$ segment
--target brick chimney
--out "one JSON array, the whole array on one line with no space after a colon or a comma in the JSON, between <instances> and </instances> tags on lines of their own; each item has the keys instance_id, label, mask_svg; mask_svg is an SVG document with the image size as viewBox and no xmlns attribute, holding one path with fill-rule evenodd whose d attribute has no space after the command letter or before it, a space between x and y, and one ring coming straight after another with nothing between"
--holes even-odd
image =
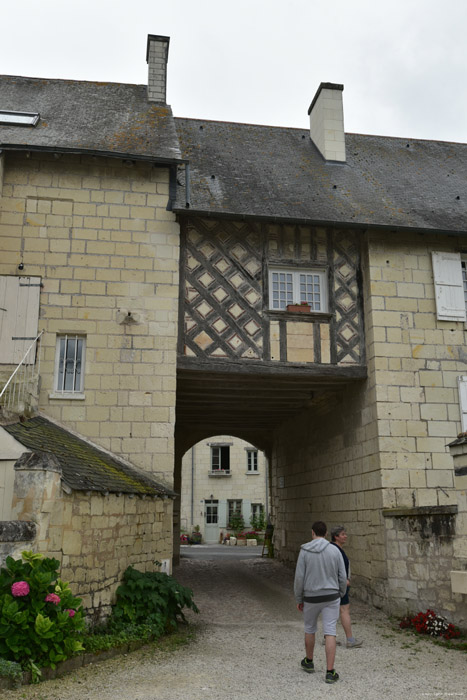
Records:
<instances>
[{"instance_id":1,"label":"brick chimney","mask_svg":"<svg viewBox=\"0 0 467 700\"><path fill-rule=\"evenodd\" d=\"M345 86L332 83L321 83L315 95L308 111L310 118L310 137L326 161L341 162L346 162L342 93Z\"/></svg>"},{"instance_id":2,"label":"brick chimney","mask_svg":"<svg viewBox=\"0 0 467 700\"><path fill-rule=\"evenodd\" d=\"M148 65L148 85L147 89L148 101L166 104L166 89L167 67L168 56L170 37L154 35L149 34L147 44L147 53L146 58Z\"/></svg>"}]
</instances>

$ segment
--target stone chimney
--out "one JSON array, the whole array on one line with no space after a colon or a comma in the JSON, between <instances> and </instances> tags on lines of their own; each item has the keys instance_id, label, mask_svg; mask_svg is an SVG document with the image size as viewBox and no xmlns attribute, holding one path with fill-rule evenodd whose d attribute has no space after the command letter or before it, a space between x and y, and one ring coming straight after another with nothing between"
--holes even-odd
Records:
<instances>
[{"instance_id":1,"label":"stone chimney","mask_svg":"<svg viewBox=\"0 0 467 700\"><path fill-rule=\"evenodd\" d=\"M148 85L147 89L148 101L166 104L166 89L167 67L168 56L170 37L154 35L148 35L146 60L148 64Z\"/></svg>"},{"instance_id":2,"label":"stone chimney","mask_svg":"<svg viewBox=\"0 0 467 700\"><path fill-rule=\"evenodd\" d=\"M345 86L332 83L321 83L315 95L308 111L310 118L310 137L326 161L341 162L346 162L342 93Z\"/></svg>"}]
</instances>

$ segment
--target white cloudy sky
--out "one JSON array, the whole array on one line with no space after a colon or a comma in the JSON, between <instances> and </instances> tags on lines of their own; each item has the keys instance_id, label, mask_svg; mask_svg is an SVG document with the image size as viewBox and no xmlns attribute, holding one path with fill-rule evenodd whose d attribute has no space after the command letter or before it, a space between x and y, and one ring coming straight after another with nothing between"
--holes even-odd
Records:
<instances>
[{"instance_id":1,"label":"white cloudy sky","mask_svg":"<svg viewBox=\"0 0 467 700\"><path fill-rule=\"evenodd\" d=\"M0 46L0 72L4 74L137 83L147 83L145 54L147 33L171 36L168 70L168 100L177 116L235 121L307 128L307 109L321 80L344 84L345 131L467 142L467 0L455 0L233 0L16 0L0 0L0 13L3 19Z\"/></svg>"}]
</instances>

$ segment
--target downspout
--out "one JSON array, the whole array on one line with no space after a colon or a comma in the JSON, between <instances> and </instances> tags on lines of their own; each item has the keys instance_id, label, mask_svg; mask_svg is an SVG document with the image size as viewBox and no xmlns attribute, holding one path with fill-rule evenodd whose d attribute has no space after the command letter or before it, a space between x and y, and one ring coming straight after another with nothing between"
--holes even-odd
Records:
<instances>
[{"instance_id":1,"label":"downspout","mask_svg":"<svg viewBox=\"0 0 467 700\"><path fill-rule=\"evenodd\" d=\"M186 202L185 206L187 209L190 208L191 204L190 180L190 166L188 162L185 165L185 186Z\"/></svg>"},{"instance_id":2,"label":"downspout","mask_svg":"<svg viewBox=\"0 0 467 700\"><path fill-rule=\"evenodd\" d=\"M194 528L194 479L195 457L195 446L193 446L191 450L191 527Z\"/></svg>"},{"instance_id":3,"label":"downspout","mask_svg":"<svg viewBox=\"0 0 467 700\"><path fill-rule=\"evenodd\" d=\"M267 457L265 454L265 505L266 521L268 521L269 515L269 509L268 505L269 501L269 486L268 482L269 462Z\"/></svg>"},{"instance_id":4,"label":"downspout","mask_svg":"<svg viewBox=\"0 0 467 700\"><path fill-rule=\"evenodd\" d=\"M0 198L2 195L3 184L4 174L4 155L3 151L0 150Z\"/></svg>"}]
</instances>

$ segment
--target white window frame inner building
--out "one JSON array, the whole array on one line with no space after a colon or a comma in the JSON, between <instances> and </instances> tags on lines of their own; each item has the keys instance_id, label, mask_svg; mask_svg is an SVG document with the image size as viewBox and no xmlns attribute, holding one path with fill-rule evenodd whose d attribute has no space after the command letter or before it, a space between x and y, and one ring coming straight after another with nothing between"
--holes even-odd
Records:
<instances>
[{"instance_id":1,"label":"white window frame inner building","mask_svg":"<svg viewBox=\"0 0 467 700\"><path fill-rule=\"evenodd\" d=\"M85 361L86 339L84 335L70 335L64 334L57 336L55 363L54 388L54 393L51 398L63 397L80 398L84 397L84 377Z\"/></svg>"},{"instance_id":2,"label":"white window frame inner building","mask_svg":"<svg viewBox=\"0 0 467 700\"><path fill-rule=\"evenodd\" d=\"M246 449L247 457L247 473L258 473L258 450L254 449Z\"/></svg>"},{"instance_id":3,"label":"white window frame inner building","mask_svg":"<svg viewBox=\"0 0 467 700\"><path fill-rule=\"evenodd\" d=\"M230 524L231 517L235 514L243 515L242 514L242 500L240 499L232 499L228 500L228 523Z\"/></svg>"},{"instance_id":4,"label":"white window frame inner building","mask_svg":"<svg viewBox=\"0 0 467 700\"><path fill-rule=\"evenodd\" d=\"M327 300L326 274L324 270L302 269L270 268L269 273L269 309L277 311L285 311L288 304L298 304L305 302L309 304L311 311L318 313L326 313L328 308Z\"/></svg>"}]
</instances>

